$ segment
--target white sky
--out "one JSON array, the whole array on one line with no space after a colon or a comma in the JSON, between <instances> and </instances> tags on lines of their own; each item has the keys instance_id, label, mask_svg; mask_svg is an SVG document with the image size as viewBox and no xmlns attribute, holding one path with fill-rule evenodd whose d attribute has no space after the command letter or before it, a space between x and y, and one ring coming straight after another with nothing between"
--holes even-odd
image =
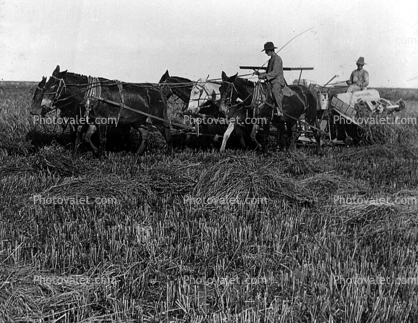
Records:
<instances>
[{"instance_id":1,"label":"white sky","mask_svg":"<svg viewBox=\"0 0 418 323\"><path fill-rule=\"evenodd\" d=\"M339 75L338 81L347 80L359 56L364 56L370 76L370 86L418 87L418 79L408 82L404 81L418 76L418 2L401 0L343 1L319 0L311 1L303 0L204 0L117 0L84 1L80 0L0 0L0 80L15 80L40 81L43 75L49 76L57 65L72 72L132 82L158 82L162 74L168 69L171 75L186 77L195 80L201 77L219 78L223 70L229 75L251 71L238 69L240 65L261 65L269 59L262 51L264 42L271 41L279 48L299 33L310 28L315 28L296 38L278 53L287 67L304 66L314 67L315 71L305 71L302 77L324 84L334 75ZM284 72L288 83L298 76L298 72Z\"/></svg>"}]
</instances>

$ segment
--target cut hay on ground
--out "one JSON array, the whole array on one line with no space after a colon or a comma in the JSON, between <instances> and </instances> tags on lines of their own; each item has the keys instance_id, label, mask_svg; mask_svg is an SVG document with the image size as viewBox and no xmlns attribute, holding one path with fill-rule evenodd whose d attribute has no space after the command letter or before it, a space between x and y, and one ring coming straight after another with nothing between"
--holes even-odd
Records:
<instances>
[{"instance_id":1,"label":"cut hay on ground","mask_svg":"<svg viewBox=\"0 0 418 323\"><path fill-rule=\"evenodd\" d=\"M48 173L63 176L77 176L91 170L91 166L87 165L84 161L78 158L73 158L70 151L66 150L62 147L57 145L54 145L49 147L45 147L39 150L37 154L31 155L27 157L19 158L17 163L15 162L10 162L7 164L0 167L0 175L5 176L23 172L29 172L36 173L40 171L44 171Z\"/></svg>"},{"instance_id":2,"label":"cut hay on ground","mask_svg":"<svg viewBox=\"0 0 418 323\"><path fill-rule=\"evenodd\" d=\"M303 175L319 173L329 170L326 165L327 164L318 162L318 159L313 157L302 151L294 150L288 153L279 153L276 160L280 163L280 167L284 173L288 173L294 175Z\"/></svg>"},{"instance_id":3,"label":"cut hay on ground","mask_svg":"<svg viewBox=\"0 0 418 323\"><path fill-rule=\"evenodd\" d=\"M203 198L237 198L244 200L247 198L266 198L268 203L275 202L285 201L305 204L303 203L312 204L315 200L314 195L283 172L279 167L269 164L265 166L260 166L257 160L253 160L243 157L231 157L223 160L203 171L200 176L199 180L193 191L193 196Z\"/></svg>"},{"instance_id":4,"label":"cut hay on ground","mask_svg":"<svg viewBox=\"0 0 418 323\"><path fill-rule=\"evenodd\" d=\"M310 191L319 199L333 199L336 195L358 194L365 193L369 189L368 184L364 181L348 179L331 171L332 172L320 173L308 178L306 178L300 181L301 185Z\"/></svg>"},{"instance_id":5,"label":"cut hay on ground","mask_svg":"<svg viewBox=\"0 0 418 323\"><path fill-rule=\"evenodd\" d=\"M87 273L82 276L53 276L47 273L38 271L31 267L9 267L4 264L0 270L0 277L3 281L0 285L0 322L117 322L129 322L128 318L121 314L114 308L115 304L105 301L109 292L115 293L117 286L112 280L112 272L102 272L100 277L93 277Z\"/></svg>"},{"instance_id":6,"label":"cut hay on ground","mask_svg":"<svg viewBox=\"0 0 418 323\"><path fill-rule=\"evenodd\" d=\"M362 160L360 161L379 158L394 159L394 158L417 159L418 155L416 150L414 147L406 146L398 144L393 144L387 145L377 144L373 145L353 148L349 150L345 150L339 157L343 160L349 160L353 161Z\"/></svg>"}]
</instances>

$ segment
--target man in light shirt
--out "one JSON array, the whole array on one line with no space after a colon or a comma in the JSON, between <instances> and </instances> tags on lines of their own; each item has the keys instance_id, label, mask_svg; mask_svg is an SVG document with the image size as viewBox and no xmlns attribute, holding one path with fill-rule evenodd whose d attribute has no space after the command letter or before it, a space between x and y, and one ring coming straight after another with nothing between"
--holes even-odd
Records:
<instances>
[{"instance_id":1,"label":"man in light shirt","mask_svg":"<svg viewBox=\"0 0 418 323\"><path fill-rule=\"evenodd\" d=\"M356 63L357 65L357 69L352 72L350 78L346 83L350 85L347 91L349 93L355 92L356 91L367 90L367 86L369 85L369 75L367 71L363 69L364 64L364 57L360 57Z\"/></svg>"}]
</instances>

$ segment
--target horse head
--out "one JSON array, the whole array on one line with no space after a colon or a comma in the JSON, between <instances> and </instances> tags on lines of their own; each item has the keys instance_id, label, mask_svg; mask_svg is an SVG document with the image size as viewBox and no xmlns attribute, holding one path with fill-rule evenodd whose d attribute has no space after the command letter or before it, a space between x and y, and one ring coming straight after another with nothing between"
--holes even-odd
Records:
<instances>
[{"instance_id":1,"label":"horse head","mask_svg":"<svg viewBox=\"0 0 418 323\"><path fill-rule=\"evenodd\" d=\"M216 102L219 96L219 89L220 85L214 82L208 81L207 77L206 80L199 79L193 86L191 92L188 107L186 111L192 113L198 113L200 109L206 102L210 101L214 103Z\"/></svg>"},{"instance_id":2,"label":"horse head","mask_svg":"<svg viewBox=\"0 0 418 323\"><path fill-rule=\"evenodd\" d=\"M220 91L220 109L223 113L227 115L229 111L229 106L234 102L237 100L238 94L234 84L237 77L238 73L230 77L229 78L223 70L222 72L222 83L219 89Z\"/></svg>"},{"instance_id":3,"label":"horse head","mask_svg":"<svg viewBox=\"0 0 418 323\"><path fill-rule=\"evenodd\" d=\"M64 79L63 79L67 72L67 70L61 72L58 64L56 68L53 72L52 75L46 83L44 87L44 91L43 98L41 102L41 107L49 111L55 103L59 100L62 93L65 88L65 83Z\"/></svg>"},{"instance_id":4,"label":"horse head","mask_svg":"<svg viewBox=\"0 0 418 323\"><path fill-rule=\"evenodd\" d=\"M42 108L41 105L44 93L44 89L46 82L47 78L46 77L42 77L42 79L38 84L33 95L31 104L30 113L33 115L44 115L45 113Z\"/></svg>"},{"instance_id":5,"label":"horse head","mask_svg":"<svg viewBox=\"0 0 418 323\"><path fill-rule=\"evenodd\" d=\"M174 94L184 102L188 103L190 98L190 94L192 87L193 82L187 78L176 76L170 76L168 69L162 76L159 82L161 90L164 96L168 99Z\"/></svg>"},{"instance_id":6,"label":"horse head","mask_svg":"<svg viewBox=\"0 0 418 323\"><path fill-rule=\"evenodd\" d=\"M166 82L166 80L170 77L169 72L167 69L166 71L162 76L159 82L160 83Z\"/></svg>"},{"instance_id":7,"label":"horse head","mask_svg":"<svg viewBox=\"0 0 418 323\"><path fill-rule=\"evenodd\" d=\"M166 71L161 77L159 82L161 90L164 96L168 99L172 96L173 92L173 90L167 84L169 81L170 76L168 70L166 70Z\"/></svg>"}]
</instances>

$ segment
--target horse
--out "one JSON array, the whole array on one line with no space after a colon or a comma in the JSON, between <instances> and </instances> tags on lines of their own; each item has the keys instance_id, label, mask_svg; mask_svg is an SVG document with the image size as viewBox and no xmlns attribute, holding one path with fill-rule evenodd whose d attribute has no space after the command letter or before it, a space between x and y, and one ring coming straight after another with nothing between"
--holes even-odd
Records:
<instances>
[{"instance_id":1,"label":"horse","mask_svg":"<svg viewBox=\"0 0 418 323\"><path fill-rule=\"evenodd\" d=\"M196 81L191 90L191 92L188 106L186 110L190 113L194 114L199 112L200 107L204 105L207 101L212 100L210 101L215 102L220 99L220 94L219 89L221 85L219 82L210 81L206 78L205 82L200 79Z\"/></svg>"},{"instance_id":2,"label":"horse","mask_svg":"<svg viewBox=\"0 0 418 323\"><path fill-rule=\"evenodd\" d=\"M244 140L244 132L243 132L240 124L244 124L246 126L245 121L248 117L242 104L239 103L230 109L226 114L219 109L220 94L219 89L222 83L205 80L207 81L203 81L199 80L193 87L191 93L189 104L187 111L193 114L207 114L216 118L223 117L228 120L228 127L223 129L223 140L220 149L220 153L225 151L227 142L233 132L235 133L242 149L247 149L247 146Z\"/></svg>"},{"instance_id":3,"label":"horse","mask_svg":"<svg viewBox=\"0 0 418 323\"><path fill-rule=\"evenodd\" d=\"M184 103L188 103L190 99L190 96L194 82L186 78L175 76L170 76L168 70L161 76L159 83L162 87L163 94L165 95L167 100L174 94L181 99Z\"/></svg>"},{"instance_id":4,"label":"horse","mask_svg":"<svg viewBox=\"0 0 418 323\"><path fill-rule=\"evenodd\" d=\"M289 139L284 149L288 150L290 145L290 140L292 137L292 128L297 122L300 116L304 113L305 119L312 128L317 143L316 152L320 154L320 138L319 127L317 117L317 101L313 94L305 86L297 85L290 85L290 89L294 91L292 96L284 96L283 101L283 106L284 118L278 118L274 113L274 106L268 103L263 104L253 116L263 120L263 132L264 136L263 145L263 150L266 155L268 152L268 142L271 122L277 127L277 145L281 151L283 146L284 133L286 132ZM227 100L230 105L235 102L237 98L241 99L246 107L251 107L253 102L253 96L255 89L255 83L243 78L238 77L238 73L233 76L229 77L222 71L222 84L220 88L221 97L220 102L220 109L226 113L231 109L227 106ZM252 140L256 140L255 134L259 126L255 124L253 126ZM268 84L263 84L264 93Z\"/></svg>"},{"instance_id":5,"label":"horse","mask_svg":"<svg viewBox=\"0 0 418 323\"><path fill-rule=\"evenodd\" d=\"M45 85L45 92L41 103L41 107L49 108L58 102L63 102L71 99L80 104L91 101L91 104L87 106L86 116L94 119L99 132L100 143L98 151L98 157L102 156L106 146L107 125L109 121L115 120L116 124L127 125L139 130L141 126L145 125L148 118L152 119L154 124L164 137L167 143L167 150L170 155L174 156L173 146L171 140L170 125L167 113L167 101L160 88L157 84L147 83L128 83L110 80L103 78L98 78L96 83L89 82L89 78L84 75L69 72L66 70L61 72L58 65ZM101 92L100 96L91 96L85 95L93 88L100 88ZM145 149L145 143L143 139L137 153L142 154Z\"/></svg>"},{"instance_id":6,"label":"horse","mask_svg":"<svg viewBox=\"0 0 418 323\"><path fill-rule=\"evenodd\" d=\"M211 82L207 80L203 81L200 79L195 82L188 79L176 76L170 76L168 70L161 78L159 84L167 85L162 91L167 95L167 99L173 94L179 97L183 102L188 103L186 110L189 114L197 114L201 108L201 114L209 115L212 118L219 118L219 107L215 105L215 100L220 97L219 91L220 83ZM215 138L215 141L224 131L222 125L218 124L206 124L204 123L198 126L202 133L198 136L199 140L192 146L201 147L203 142L210 145L213 144L212 140L207 138ZM183 143L192 141L189 136L188 136ZM208 140L202 140L203 137Z\"/></svg>"},{"instance_id":7,"label":"horse","mask_svg":"<svg viewBox=\"0 0 418 323\"><path fill-rule=\"evenodd\" d=\"M83 141L89 144L94 153L98 151L98 150L91 140L92 136L96 130L96 126L93 124L83 124L79 122L83 117L85 110L85 108L73 99L69 98L66 102L58 101L54 107L45 108L40 106L45 92L46 77L42 77L42 79L38 84L33 94L30 113L33 115L39 115L43 117L48 113L55 109L60 109L60 117L67 120L66 124L61 123L63 129L64 131L68 124L73 145L73 154L76 155L79 147ZM127 147L130 148L130 127L121 124L119 127L124 138L127 139L128 143Z\"/></svg>"},{"instance_id":8,"label":"horse","mask_svg":"<svg viewBox=\"0 0 418 323\"><path fill-rule=\"evenodd\" d=\"M207 145L211 146L224 152L226 143L225 135L228 128L231 124L231 119L221 111L220 111L218 102L214 102L209 100L199 106L198 114L193 114L189 117L193 125L199 123L198 127L200 135L195 138L200 138L198 147L201 147ZM237 130L233 133L235 134L228 143L231 148L236 148L247 149L243 136L243 132L237 123L233 129ZM223 138L222 142L218 139ZM227 134L229 139L230 133Z\"/></svg>"},{"instance_id":9,"label":"horse","mask_svg":"<svg viewBox=\"0 0 418 323\"><path fill-rule=\"evenodd\" d=\"M80 144L80 131L88 134L85 140L89 143L93 150L98 150L91 141L91 134L94 132L90 125L88 127L82 126L77 122L82 115L81 112L82 107L74 100L70 99L66 102L57 102L54 107L41 107L41 104L45 90L45 86L47 79L46 77L42 77L42 80L38 84L34 92L32 99L31 105L31 109L30 113L33 115L39 115L43 117L48 113L55 109L59 109L61 113L60 114L62 118L67 118L71 136L73 138L74 148L74 153L75 155ZM63 130L65 130L66 125L62 124ZM70 120L74 121L76 122L70 122Z\"/></svg>"}]
</instances>

